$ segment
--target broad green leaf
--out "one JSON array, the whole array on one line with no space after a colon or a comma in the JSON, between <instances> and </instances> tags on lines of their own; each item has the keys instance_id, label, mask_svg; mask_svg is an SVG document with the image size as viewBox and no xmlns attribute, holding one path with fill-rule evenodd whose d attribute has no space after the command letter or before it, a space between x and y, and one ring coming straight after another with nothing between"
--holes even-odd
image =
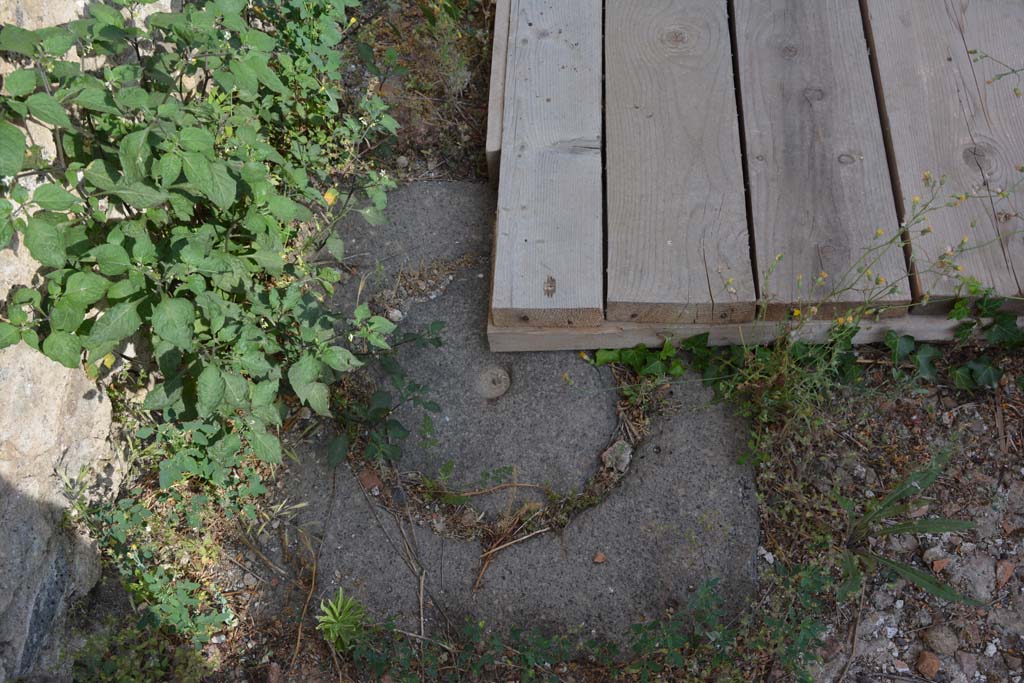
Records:
<instances>
[{"instance_id":1,"label":"broad green leaf","mask_svg":"<svg viewBox=\"0 0 1024 683\"><path fill-rule=\"evenodd\" d=\"M306 354L297 362L291 365L288 371L288 378L293 390L300 399L304 400L306 393L307 387L319 379L322 367L319 361L312 355Z\"/></svg>"},{"instance_id":2,"label":"broad green leaf","mask_svg":"<svg viewBox=\"0 0 1024 683\"><path fill-rule=\"evenodd\" d=\"M194 152L189 152L182 155L182 165L186 178L196 191L204 193L212 184L211 162L201 154Z\"/></svg>"},{"instance_id":3,"label":"broad green leaf","mask_svg":"<svg viewBox=\"0 0 1024 683\"><path fill-rule=\"evenodd\" d=\"M87 87L75 96L73 101L81 107L85 109L105 113L117 113L117 108L111 94L100 87Z\"/></svg>"},{"instance_id":4,"label":"broad green leaf","mask_svg":"<svg viewBox=\"0 0 1024 683\"><path fill-rule=\"evenodd\" d=\"M117 169L103 160L93 160L85 169L83 173L85 180L101 190L108 191L112 191L117 188L117 183L112 173L117 174Z\"/></svg>"},{"instance_id":5,"label":"broad green leaf","mask_svg":"<svg viewBox=\"0 0 1024 683\"><path fill-rule=\"evenodd\" d=\"M20 330L15 326L9 323L0 321L0 349L13 345L19 342L21 338Z\"/></svg>"},{"instance_id":6,"label":"broad green leaf","mask_svg":"<svg viewBox=\"0 0 1024 683\"><path fill-rule=\"evenodd\" d=\"M316 382L307 386L305 400L312 409L318 414L322 416L330 416L330 391L328 386L320 382Z\"/></svg>"},{"instance_id":7,"label":"broad green leaf","mask_svg":"<svg viewBox=\"0 0 1024 683\"><path fill-rule=\"evenodd\" d=\"M265 431L254 430L248 433L248 439L257 458L264 462L272 464L277 464L281 462L282 451L280 442L277 437Z\"/></svg>"},{"instance_id":8,"label":"broad green leaf","mask_svg":"<svg viewBox=\"0 0 1024 683\"><path fill-rule=\"evenodd\" d=\"M330 442L328 446L327 457L328 465L333 468L344 462L348 454L350 445L348 436L345 434L341 434Z\"/></svg>"},{"instance_id":9,"label":"broad green leaf","mask_svg":"<svg viewBox=\"0 0 1024 683\"><path fill-rule=\"evenodd\" d=\"M139 209L153 208L160 205L168 200L168 193L150 186L143 182L131 182L124 186L117 187L112 193L134 208Z\"/></svg>"},{"instance_id":10,"label":"broad green leaf","mask_svg":"<svg viewBox=\"0 0 1024 683\"><path fill-rule=\"evenodd\" d=\"M210 166L211 184L202 190L218 208L225 210L231 207L235 200L237 189L237 185L235 181L230 175L225 165L221 163L216 163Z\"/></svg>"},{"instance_id":11,"label":"broad green leaf","mask_svg":"<svg viewBox=\"0 0 1024 683\"><path fill-rule=\"evenodd\" d=\"M45 339L42 345L43 354L68 368L75 368L80 365L82 348L77 337L67 332L53 332Z\"/></svg>"},{"instance_id":12,"label":"broad green leaf","mask_svg":"<svg viewBox=\"0 0 1024 683\"><path fill-rule=\"evenodd\" d=\"M98 318L92 329L86 344L88 348L93 348L103 344L118 342L135 333L142 326L142 321L137 311L138 302L122 302L109 309Z\"/></svg>"},{"instance_id":13,"label":"broad green leaf","mask_svg":"<svg viewBox=\"0 0 1024 683\"><path fill-rule=\"evenodd\" d=\"M165 298L154 308L152 316L152 326L155 333L165 340L185 351L190 351L192 347L193 328L195 321L195 311L192 303L184 299L174 298Z\"/></svg>"},{"instance_id":14,"label":"broad green leaf","mask_svg":"<svg viewBox=\"0 0 1024 683\"><path fill-rule=\"evenodd\" d=\"M35 32L26 30L13 24L5 24L0 31L0 51L5 51L14 52L29 57L33 57L35 53L35 48L39 41L39 37Z\"/></svg>"},{"instance_id":15,"label":"broad green leaf","mask_svg":"<svg viewBox=\"0 0 1024 683\"><path fill-rule=\"evenodd\" d=\"M325 350L319 358L330 367L339 372L346 372L360 367L364 364L356 358L352 352L345 348L336 346L332 346Z\"/></svg>"},{"instance_id":16,"label":"broad green leaf","mask_svg":"<svg viewBox=\"0 0 1024 683\"><path fill-rule=\"evenodd\" d=\"M955 387L962 390L972 390L977 388L972 371L968 366L961 366L953 369L950 374Z\"/></svg>"},{"instance_id":17,"label":"broad green leaf","mask_svg":"<svg viewBox=\"0 0 1024 683\"><path fill-rule=\"evenodd\" d=\"M299 204L289 198L282 195L275 195L268 201L268 207L272 215L282 221L287 221L294 220L299 217L301 208Z\"/></svg>"},{"instance_id":18,"label":"broad green leaf","mask_svg":"<svg viewBox=\"0 0 1024 683\"><path fill-rule=\"evenodd\" d=\"M120 275L128 271L131 267L131 260L126 250L120 244L102 244L90 250L89 255L96 260L101 273L108 276L115 276Z\"/></svg>"},{"instance_id":19,"label":"broad green leaf","mask_svg":"<svg viewBox=\"0 0 1024 683\"><path fill-rule=\"evenodd\" d=\"M246 407L249 403L249 398L250 392L249 383L243 376L229 372L221 372L225 382L225 399L230 407L241 408Z\"/></svg>"},{"instance_id":20,"label":"broad green leaf","mask_svg":"<svg viewBox=\"0 0 1024 683\"><path fill-rule=\"evenodd\" d=\"M171 152L164 155L160 160L159 165L160 183L162 187L167 187L176 182L182 171L182 162L180 157L175 153Z\"/></svg>"},{"instance_id":21,"label":"broad green leaf","mask_svg":"<svg viewBox=\"0 0 1024 683\"><path fill-rule=\"evenodd\" d=\"M885 341L886 346L891 350L894 361L898 363L903 361L914 349L916 345L916 340L912 337L908 335L899 335L892 331L890 331L886 334Z\"/></svg>"},{"instance_id":22,"label":"broad green leaf","mask_svg":"<svg viewBox=\"0 0 1024 683\"><path fill-rule=\"evenodd\" d=\"M327 250L333 257L339 261L343 260L345 256L345 244L342 238L335 235L333 235L327 239L325 246Z\"/></svg>"},{"instance_id":23,"label":"broad green leaf","mask_svg":"<svg viewBox=\"0 0 1024 683\"><path fill-rule=\"evenodd\" d=\"M940 582L931 574L902 563L894 561L874 553L871 557L881 565L888 568L904 579L933 595L949 602L960 602L975 606L981 606L985 603L961 595L947 585Z\"/></svg>"},{"instance_id":24,"label":"broad green leaf","mask_svg":"<svg viewBox=\"0 0 1024 683\"><path fill-rule=\"evenodd\" d=\"M57 331L70 332L76 331L84 320L85 314L84 306L73 302L66 298L56 304L50 311L50 322L51 328Z\"/></svg>"},{"instance_id":25,"label":"broad green leaf","mask_svg":"<svg viewBox=\"0 0 1024 683\"><path fill-rule=\"evenodd\" d=\"M108 25L123 29L125 26L125 21L123 16L119 10L104 4L98 3L92 3L89 7L89 14L94 18L102 25Z\"/></svg>"},{"instance_id":26,"label":"broad green leaf","mask_svg":"<svg viewBox=\"0 0 1024 683\"><path fill-rule=\"evenodd\" d=\"M39 77L37 71L31 68L16 70L4 78L4 85L10 95L17 97L23 97L35 91L39 83Z\"/></svg>"},{"instance_id":27,"label":"broad green leaf","mask_svg":"<svg viewBox=\"0 0 1024 683\"><path fill-rule=\"evenodd\" d=\"M279 382L276 380L267 380L258 384L253 387L251 403L255 407L272 405L277 398L279 389Z\"/></svg>"},{"instance_id":28,"label":"broad green leaf","mask_svg":"<svg viewBox=\"0 0 1024 683\"><path fill-rule=\"evenodd\" d=\"M59 268L65 264L66 258L66 250L62 227L44 216L36 215L28 220L25 230L25 244L32 256L44 266Z\"/></svg>"},{"instance_id":29,"label":"broad green leaf","mask_svg":"<svg viewBox=\"0 0 1024 683\"><path fill-rule=\"evenodd\" d=\"M80 199L58 185L50 183L39 185L33 194L33 201L44 209L56 211L66 211L80 204Z\"/></svg>"},{"instance_id":30,"label":"broad green leaf","mask_svg":"<svg viewBox=\"0 0 1024 683\"><path fill-rule=\"evenodd\" d=\"M52 125L67 128L74 128L64 108L53 96L46 93L36 93L27 98L26 103L31 114L39 120Z\"/></svg>"},{"instance_id":31,"label":"broad green leaf","mask_svg":"<svg viewBox=\"0 0 1024 683\"><path fill-rule=\"evenodd\" d=\"M24 163L27 147L24 133L17 127L5 121L0 120L0 176L14 176L21 170Z\"/></svg>"},{"instance_id":32,"label":"broad green leaf","mask_svg":"<svg viewBox=\"0 0 1024 683\"><path fill-rule=\"evenodd\" d=\"M233 59L228 66L231 73L235 78L235 84L244 100L251 100L258 95L259 80L255 71L243 60Z\"/></svg>"},{"instance_id":33,"label":"broad green leaf","mask_svg":"<svg viewBox=\"0 0 1024 683\"><path fill-rule=\"evenodd\" d=\"M193 127L189 127L181 130L179 139L179 143L186 151L195 152L207 152L212 153L215 141L213 134L204 129Z\"/></svg>"},{"instance_id":34,"label":"broad green leaf","mask_svg":"<svg viewBox=\"0 0 1024 683\"><path fill-rule=\"evenodd\" d=\"M220 371L212 362L204 367L197 380L197 392L198 410L201 417L205 417L214 413L224 399L226 384Z\"/></svg>"},{"instance_id":35,"label":"broad green leaf","mask_svg":"<svg viewBox=\"0 0 1024 683\"><path fill-rule=\"evenodd\" d=\"M916 368L917 374L920 378L933 382L937 380L937 371L934 365L934 360L941 355L937 348L928 344L923 344L913 356L913 362Z\"/></svg>"},{"instance_id":36,"label":"broad green leaf","mask_svg":"<svg viewBox=\"0 0 1024 683\"><path fill-rule=\"evenodd\" d=\"M272 90L280 94L284 95L289 93L287 87L281 82L279 78L267 64L268 56L266 53L253 52L244 61L256 74L260 82Z\"/></svg>"},{"instance_id":37,"label":"broad green leaf","mask_svg":"<svg viewBox=\"0 0 1024 683\"><path fill-rule=\"evenodd\" d=\"M141 130L126 135L121 141L118 154L127 183L140 181L147 177L146 164L151 157L152 151L148 140L149 130Z\"/></svg>"}]
</instances>

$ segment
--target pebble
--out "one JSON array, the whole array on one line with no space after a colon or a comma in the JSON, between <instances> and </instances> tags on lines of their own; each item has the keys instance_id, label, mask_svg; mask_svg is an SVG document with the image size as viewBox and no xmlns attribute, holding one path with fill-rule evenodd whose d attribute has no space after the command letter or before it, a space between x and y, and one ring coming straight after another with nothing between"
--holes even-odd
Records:
<instances>
[{"instance_id":1,"label":"pebble","mask_svg":"<svg viewBox=\"0 0 1024 683\"><path fill-rule=\"evenodd\" d=\"M995 656L998 651L997 643L991 641L986 647L985 652L985 656L990 658Z\"/></svg>"},{"instance_id":2,"label":"pebble","mask_svg":"<svg viewBox=\"0 0 1024 683\"><path fill-rule=\"evenodd\" d=\"M258 585L259 579L254 575L250 573L246 573L243 577L242 581L245 586L250 587L254 587Z\"/></svg>"},{"instance_id":3,"label":"pebble","mask_svg":"<svg viewBox=\"0 0 1024 683\"><path fill-rule=\"evenodd\" d=\"M603 465L607 469L612 470L619 474L626 473L631 463L633 452L632 447L624 440L619 440L602 453L600 457Z\"/></svg>"},{"instance_id":4,"label":"pebble","mask_svg":"<svg viewBox=\"0 0 1024 683\"><path fill-rule=\"evenodd\" d=\"M505 394L510 387L511 381L509 373L502 368L495 366L491 366L484 369L477 378L476 389L478 394L482 397L488 400L496 400Z\"/></svg>"},{"instance_id":5,"label":"pebble","mask_svg":"<svg viewBox=\"0 0 1024 683\"><path fill-rule=\"evenodd\" d=\"M405 168L409 166L409 160L405 155L399 156L396 160L396 165L400 168Z\"/></svg>"},{"instance_id":6,"label":"pebble","mask_svg":"<svg viewBox=\"0 0 1024 683\"><path fill-rule=\"evenodd\" d=\"M386 316L388 320L394 323L397 323L402 321L404 317L402 311L396 308L391 308L386 311Z\"/></svg>"},{"instance_id":7,"label":"pebble","mask_svg":"<svg viewBox=\"0 0 1024 683\"><path fill-rule=\"evenodd\" d=\"M921 675L933 681L941 668L941 663L937 656L933 653L928 651L922 651L917 659L916 668Z\"/></svg>"},{"instance_id":8,"label":"pebble","mask_svg":"<svg viewBox=\"0 0 1024 683\"><path fill-rule=\"evenodd\" d=\"M974 654L963 651L958 651L955 655L956 662L967 679L972 679L977 671L977 660Z\"/></svg>"},{"instance_id":9,"label":"pebble","mask_svg":"<svg viewBox=\"0 0 1024 683\"><path fill-rule=\"evenodd\" d=\"M226 636L223 634L216 634L211 638L210 642L216 645L223 644L226 640Z\"/></svg>"},{"instance_id":10,"label":"pebble","mask_svg":"<svg viewBox=\"0 0 1024 683\"><path fill-rule=\"evenodd\" d=\"M959 645L958 639L954 631L949 626L943 625L936 625L923 632L922 638L926 645L939 655L952 655L956 652Z\"/></svg>"}]
</instances>

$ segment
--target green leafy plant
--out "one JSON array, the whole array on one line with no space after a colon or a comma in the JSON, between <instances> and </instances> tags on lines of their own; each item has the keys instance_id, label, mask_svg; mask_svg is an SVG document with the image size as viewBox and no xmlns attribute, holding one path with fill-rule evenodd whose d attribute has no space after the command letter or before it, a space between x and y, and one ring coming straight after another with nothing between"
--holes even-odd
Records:
<instances>
[{"instance_id":1,"label":"green leafy plant","mask_svg":"<svg viewBox=\"0 0 1024 683\"><path fill-rule=\"evenodd\" d=\"M6 248L15 234L42 267L42 286L15 289L0 319L0 348L21 341L68 367L82 366L94 378L124 359L140 383L150 382L141 406L142 426L135 436L158 477L160 496L129 495L113 507L91 506L80 511L152 620L199 642L232 617L216 591L166 567L158 542L138 531L158 517L169 527L194 527L208 505L253 517L252 499L264 492L260 477L282 459L278 433L288 409L282 397L289 392L320 416L332 412L332 384L387 346L395 325L362 306L351 321L328 312L322 301L341 277L336 269L305 262L301 237L317 213L355 208L378 220L389 183L363 156L369 139L396 131L380 100L367 96L351 102L340 94L341 66L334 49L349 25L346 12L359 4L353 0L268 1L222 0L186 4L182 12L154 13L141 23L134 12L140 2L90 3L85 18L32 32L8 24L0 29L0 55L19 68L5 78L0 107L0 247ZM322 193L309 178L331 171L345 186ZM326 155L306 133L325 132L338 146ZM52 138L53 158L45 152L42 137ZM341 241L335 237L328 250L339 253Z\"/></svg>"},{"instance_id":2,"label":"green leafy plant","mask_svg":"<svg viewBox=\"0 0 1024 683\"><path fill-rule=\"evenodd\" d=\"M925 467L912 473L880 501L867 501L863 513L855 514L853 502L848 500L839 501L850 517L841 563L843 579L837 590L838 598L844 599L861 590L866 574L881 568L889 570L924 590L947 601L980 604L959 594L948 586L937 581L932 574L903 563L885 557L869 549L868 538L902 534L936 534L968 530L974 526L971 521L935 518L904 521L896 521L910 510L919 496L938 479L949 459L949 452L941 452Z\"/></svg>"},{"instance_id":3,"label":"green leafy plant","mask_svg":"<svg viewBox=\"0 0 1024 683\"><path fill-rule=\"evenodd\" d=\"M72 680L94 683L200 683L210 672L209 664L191 647L172 644L156 630L132 626L124 627L110 622L102 629L89 635L82 647L72 653Z\"/></svg>"},{"instance_id":4,"label":"green leafy plant","mask_svg":"<svg viewBox=\"0 0 1024 683\"><path fill-rule=\"evenodd\" d=\"M335 598L322 601L317 619L318 623L317 628L328 643L335 649L339 651L347 651L356 645L367 633L365 610L361 604L353 598L345 596L343 591L340 587Z\"/></svg>"}]
</instances>

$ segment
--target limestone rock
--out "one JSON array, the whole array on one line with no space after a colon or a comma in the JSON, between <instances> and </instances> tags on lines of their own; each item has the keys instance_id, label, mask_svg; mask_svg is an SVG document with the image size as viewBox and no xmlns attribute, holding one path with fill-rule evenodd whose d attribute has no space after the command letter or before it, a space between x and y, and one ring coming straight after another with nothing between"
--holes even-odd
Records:
<instances>
[{"instance_id":1,"label":"limestone rock","mask_svg":"<svg viewBox=\"0 0 1024 683\"><path fill-rule=\"evenodd\" d=\"M68 533L62 524L66 503L59 474L72 479L109 455L110 405L103 393L78 370L69 370L22 344L0 350L0 564L0 679L33 672L37 666L48 666L60 654L52 639L62 637L63 613L70 601L85 594L97 581L100 567L94 549L83 539Z\"/></svg>"}]
</instances>

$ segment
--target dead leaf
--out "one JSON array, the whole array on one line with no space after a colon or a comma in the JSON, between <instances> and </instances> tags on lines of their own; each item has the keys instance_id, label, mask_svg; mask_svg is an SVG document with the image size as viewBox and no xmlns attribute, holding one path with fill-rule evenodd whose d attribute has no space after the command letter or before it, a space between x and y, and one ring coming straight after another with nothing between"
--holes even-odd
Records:
<instances>
[{"instance_id":1,"label":"dead leaf","mask_svg":"<svg viewBox=\"0 0 1024 683\"><path fill-rule=\"evenodd\" d=\"M1016 569L1016 565L1008 560L1000 560L996 566L996 586L1000 589L1004 587L1010 580L1013 576Z\"/></svg>"},{"instance_id":2,"label":"dead leaf","mask_svg":"<svg viewBox=\"0 0 1024 683\"><path fill-rule=\"evenodd\" d=\"M919 656L916 664L918 672L930 680L934 680L939 671L941 665L940 661L936 655L927 651L922 651Z\"/></svg>"},{"instance_id":3,"label":"dead leaf","mask_svg":"<svg viewBox=\"0 0 1024 683\"><path fill-rule=\"evenodd\" d=\"M382 486L382 482L378 474L373 469L365 468L358 475L358 481L364 490L371 491L375 488L379 490Z\"/></svg>"},{"instance_id":4,"label":"dead leaf","mask_svg":"<svg viewBox=\"0 0 1024 683\"><path fill-rule=\"evenodd\" d=\"M606 562L607 558L603 552L598 551L593 558L593 563L598 564L602 564Z\"/></svg>"},{"instance_id":5,"label":"dead leaf","mask_svg":"<svg viewBox=\"0 0 1024 683\"><path fill-rule=\"evenodd\" d=\"M932 565L933 572L937 574L942 572L950 563L950 558L943 558L933 562Z\"/></svg>"}]
</instances>

